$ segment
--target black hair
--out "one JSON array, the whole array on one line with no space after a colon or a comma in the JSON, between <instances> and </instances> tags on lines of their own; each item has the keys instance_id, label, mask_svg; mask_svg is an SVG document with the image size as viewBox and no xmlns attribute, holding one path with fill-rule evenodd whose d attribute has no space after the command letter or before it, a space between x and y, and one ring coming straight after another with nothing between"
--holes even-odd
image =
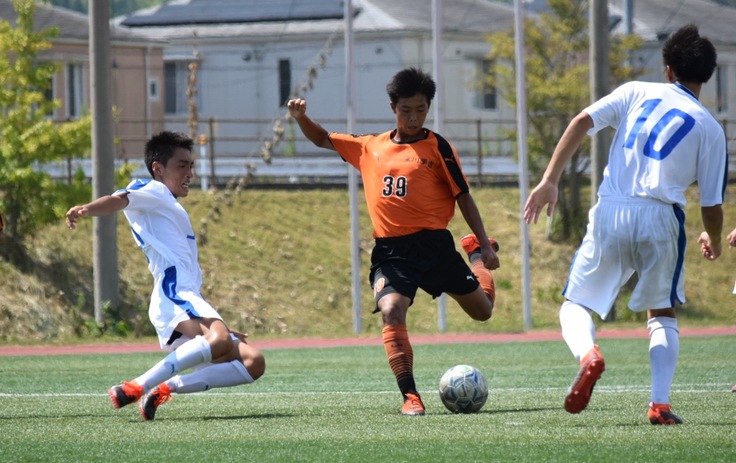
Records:
<instances>
[{"instance_id":1,"label":"black hair","mask_svg":"<svg viewBox=\"0 0 736 463\"><path fill-rule=\"evenodd\" d=\"M386 90L392 103L395 105L400 98L409 98L422 93L426 98L428 103L431 103L436 91L436 84L429 74L413 67L409 67L400 71L394 75L387 85Z\"/></svg>"},{"instance_id":2,"label":"black hair","mask_svg":"<svg viewBox=\"0 0 736 463\"><path fill-rule=\"evenodd\" d=\"M683 82L704 83L710 79L716 67L717 54L714 46L709 39L700 36L698 27L692 24L688 24L675 32L667 39L662 48L662 55L665 66L669 66L677 79Z\"/></svg>"},{"instance_id":3,"label":"black hair","mask_svg":"<svg viewBox=\"0 0 736 463\"><path fill-rule=\"evenodd\" d=\"M174 153L177 148L183 148L191 152L193 148L193 140L183 133L170 131L163 131L158 134L153 136L145 145L145 164L150 174L154 179L153 162L159 162L165 166Z\"/></svg>"}]
</instances>

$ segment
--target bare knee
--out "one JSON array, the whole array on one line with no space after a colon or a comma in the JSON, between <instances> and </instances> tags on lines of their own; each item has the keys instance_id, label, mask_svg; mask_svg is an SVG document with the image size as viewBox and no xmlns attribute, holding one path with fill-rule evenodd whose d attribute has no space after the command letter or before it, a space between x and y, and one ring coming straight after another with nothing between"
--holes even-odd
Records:
<instances>
[{"instance_id":1,"label":"bare knee","mask_svg":"<svg viewBox=\"0 0 736 463\"><path fill-rule=\"evenodd\" d=\"M406 316L408 309L411 304L411 299L408 298L397 293L392 293L384 296L377 302L377 306L380 311L381 312L384 326L387 325L406 324Z\"/></svg>"},{"instance_id":2,"label":"bare knee","mask_svg":"<svg viewBox=\"0 0 736 463\"><path fill-rule=\"evenodd\" d=\"M472 311L467 312L470 317L474 320L483 322L487 321L491 318L493 310L493 303L489 301L489 304L480 308L480 310Z\"/></svg>"},{"instance_id":3,"label":"bare knee","mask_svg":"<svg viewBox=\"0 0 736 463\"><path fill-rule=\"evenodd\" d=\"M233 340L226 328L225 331L219 330L211 330L206 334L205 338L210 345L213 360L214 359L225 356L232 351L234 347Z\"/></svg>"},{"instance_id":4,"label":"bare knee","mask_svg":"<svg viewBox=\"0 0 736 463\"><path fill-rule=\"evenodd\" d=\"M262 376L265 372L266 366L265 357L261 352L245 343L240 343L240 350L241 360L253 379L256 380Z\"/></svg>"}]
</instances>

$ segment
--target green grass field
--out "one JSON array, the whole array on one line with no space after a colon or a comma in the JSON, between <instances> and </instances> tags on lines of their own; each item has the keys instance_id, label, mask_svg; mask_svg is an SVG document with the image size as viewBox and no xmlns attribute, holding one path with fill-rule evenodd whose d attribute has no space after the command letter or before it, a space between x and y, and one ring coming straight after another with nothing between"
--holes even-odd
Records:
<instances>
[{"instance_id":1,"label":"green grass field","mask_svg":"<svg viewBox=\"0 0 736 463\"><path fill-rule=\"evenodd\" d=\"M673 409L686 421L682 426L651 426L644 415L649 396L649 369L646 339L602 339L600 343L608 365L587 410L578 415L567 414L562 407L563 398L577 368L564 343L556 341L509 343L415 345L415 375L429 413L423 417L400 417L400 398L381 346L266 350L267 374L253 385L178 396L160 409L154 422L141 422L136 406L114 411L105 392L110 385L135 376L161 358L161 353L137 354L0 357L0 460L4 462L145 462L234 461L283 462L421 462L557 461L634 462L639 461L736 462L736 395L728 391L735 380L736 345L731 337L694 337L681 339L681 354L672 394ZM477 415L452 415L443 408L436 391L439 378L446 369L461 362L475 365L487 375L491 391L487 404Z\"/></svg>"}]
</instances>

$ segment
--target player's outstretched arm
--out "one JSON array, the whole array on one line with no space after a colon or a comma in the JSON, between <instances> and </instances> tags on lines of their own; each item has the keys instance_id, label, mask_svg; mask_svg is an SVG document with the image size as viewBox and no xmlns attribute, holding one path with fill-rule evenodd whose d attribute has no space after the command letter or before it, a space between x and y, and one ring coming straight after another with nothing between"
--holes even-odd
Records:
<instances>
[{"instance_id":1,"label":"player's outstretched arm","mask_svg":"<svg viewBox=\"0 0 736 463\"><path fill-rule=\"evenodd\" d=\"M530 194L524 206L524 219L527 224L532 223L537 223L539 216L546 205L546 215L551 217L558 198L558 188L557 184L548 179L543 178Z\"/></svg>"},{"instance_id":2,"label":"player's outstretched arm","mask_svg":"<svg viewBox=\"0 0 736 463\"><path fill-rule=\"evenodd\" d=\"M707 260L715 260L721 255L722 251L721 235L723 220L723 213L721 205L706 207L701 207L701 215L705 231L701 233L698 242L701 247L701 253Z\"/></svg>"},{"instance_id":3,"label":"player's outstretched arm","mask_svg":"<svg viewBox=\"0 0 736 463\"><path fill-rule=\"evenodd\" d=\"M307 102L302 99L291 99L287 104L290 116L295 119L304 135L317 146L322 148L336 150L329 138L329 133L317 123L310 119L306 114Z\"/></svg>"},{"instance_id":4,"label":"player's outstretched arm","mask_svg":"<svg viewBox=\"0 0 736 463\"><path fill-rule=\"evenodd\" d=\"M118 195L109 195L101 197L96 200L84 205L73 206L66 214L66 224L69 229L74 229L80 218L87 216L104 216L112 214L125 208L128 204L127 194L122 194Z\"/></svg>"},{"instance_id":5,"label":"player's outstretched arm","mask_svg":"<svg viewBox=\"0 0 736 463\"><path fill-rule=\"evenodd\" d=\"M541 181L530 195L525 204L524 211L524 219L527 223L536 222L545 206L548 217L552 215L558 196L558 184L565 167L582 142L586 134L594 125L592 118L583 111L576 116L569 124L558 143Z\"/></svg>"}]
</instances>

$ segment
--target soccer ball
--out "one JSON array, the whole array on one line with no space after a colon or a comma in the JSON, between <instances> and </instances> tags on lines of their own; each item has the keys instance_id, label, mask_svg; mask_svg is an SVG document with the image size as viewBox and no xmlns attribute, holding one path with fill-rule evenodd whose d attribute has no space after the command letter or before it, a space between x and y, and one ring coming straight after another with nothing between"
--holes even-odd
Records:
<instances>
[{"instance_id":1,"label":"soccer ball","mask_svg":"<svg viewBox=\"0 0 736 463\"><path fill-rule=\"evenodd\" d=\"M454 413L474 413L479 411L484 405L488 396L488 388L486 378L479 370L472 366L463 364L455 366L446 371L440 380L439 387L439 394L442 402L448 410Z\"/></svg>"}]
</instances>

